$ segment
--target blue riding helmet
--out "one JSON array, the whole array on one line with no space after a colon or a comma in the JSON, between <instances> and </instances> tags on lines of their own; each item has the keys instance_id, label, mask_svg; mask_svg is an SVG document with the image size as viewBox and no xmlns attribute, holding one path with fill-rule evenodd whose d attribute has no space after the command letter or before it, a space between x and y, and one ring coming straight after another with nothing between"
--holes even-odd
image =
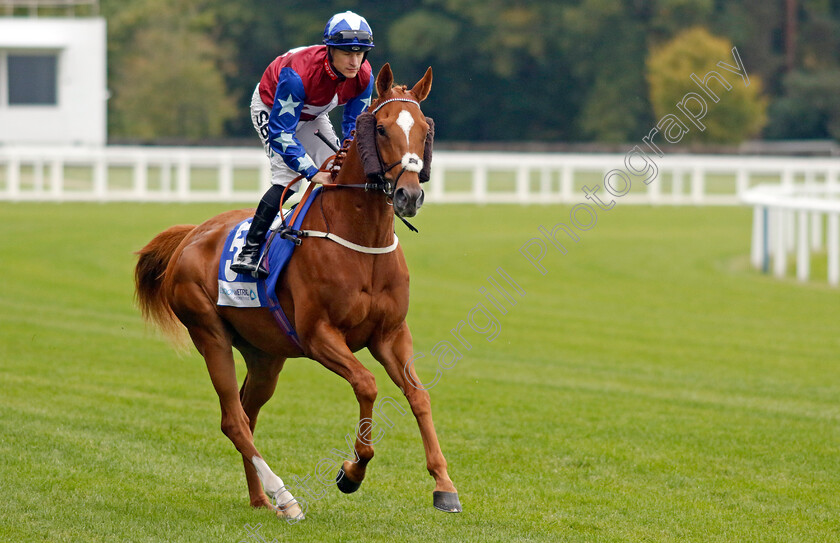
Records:
<instances>
[{"instance_id":1,"label":"blue riding helmet","mask_svg":"<svg viewBox=\"0 0 840 543\"><path fill-rule=\"evenodd\" d=\"M348 51L368 51L374 47L372 30L364 17L350 11L334 15L328 22L324 31L323 44Z\"/></svg>"}]
</instances>

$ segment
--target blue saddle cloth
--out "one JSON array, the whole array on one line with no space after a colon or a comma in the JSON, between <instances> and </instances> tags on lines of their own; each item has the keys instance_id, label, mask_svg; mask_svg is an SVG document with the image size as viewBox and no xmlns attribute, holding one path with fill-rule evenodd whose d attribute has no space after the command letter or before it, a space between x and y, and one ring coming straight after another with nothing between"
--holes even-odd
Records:
<instances>
[{"instance_id":1,"label":"blue saddle cloth","mask_svg":"<svg viewBox=\"0 0 840 543\"><path fill-rule=\"evenodd\" d=\"M234 226L227 236L220 258L218 273L218 305L237 307L268 307L283 330L300 346L297 334L283 312L276 294L277 281L288 263L296 246L293 241L275 236L263 257L265 266L269 271L269 276L265 279L257 279L249 275L238 274L229 268L243 246L252 219L249 218ZM298 205L302 207L290 228L300 230L305 216L321 187L316 187L306 201Z\"/></svg>"}]
</instances>

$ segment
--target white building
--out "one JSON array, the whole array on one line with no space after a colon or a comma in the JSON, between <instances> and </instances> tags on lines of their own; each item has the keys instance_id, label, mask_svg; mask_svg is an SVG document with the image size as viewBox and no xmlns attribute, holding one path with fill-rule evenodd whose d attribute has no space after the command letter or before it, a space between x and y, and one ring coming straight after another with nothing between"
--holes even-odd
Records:
<instances>
[{"instance_id":1,"label":"white building","mask_svg":"<svg viewBox=\"0 0 840 543\"><path fill-rule=\"evenodd\" d=\"M68 18L58 17L0 17L0 145L28 144L101 146L107 142L106 22L100 17Z\"/></svg>"}]
</instances>

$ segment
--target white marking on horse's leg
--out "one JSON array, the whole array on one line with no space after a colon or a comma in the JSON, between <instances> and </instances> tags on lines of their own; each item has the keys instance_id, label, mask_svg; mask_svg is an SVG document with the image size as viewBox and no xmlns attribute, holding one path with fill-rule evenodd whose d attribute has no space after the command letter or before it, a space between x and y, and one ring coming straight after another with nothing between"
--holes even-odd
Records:
<instances>
[{"instance_id":1,"label":"white marking on horse's leg","mask_svg":"<svg viewBox=\"0 0 840 543\"><path fill-rule=\"evenodd\" d=\"M256 470L266 492L274 498L276 507L286 516L292 518L303 517L302 512L297 501L293 496L286 488L281 478L274 473L263 459L257 456L253 456L252 462Z\"/></svg>"},{"instance_id":2,"label":"white marking on horse's leg","mask_svg":"<svg viewBox=\"0 0 840 543\"><path fill-rule=\"evenodd\" d=\"M410 131L414 124L414 119L412 115L406 110L402 110L399 115L397 119L396 124L402 128L405 133L406 137L407 143L410 143L409 139Z\"/></svg>"},{"instance_id":3,"label":"white marking on horse's leg","mask_svg":"<svg viewBox=\"0 0 840 543\"><path fill-rule=\"evenodd\" d=\"M417 154L413 153L406 153L402 159L401 164L406 171L415 172L420 172L423 167L423 161Z\"/></svg>"}]
</instances>

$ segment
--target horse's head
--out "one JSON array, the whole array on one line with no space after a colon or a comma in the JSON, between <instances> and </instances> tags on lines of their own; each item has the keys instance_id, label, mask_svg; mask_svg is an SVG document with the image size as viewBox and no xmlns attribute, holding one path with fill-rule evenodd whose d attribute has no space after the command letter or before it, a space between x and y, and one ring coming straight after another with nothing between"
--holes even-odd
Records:
<instances>
[{"instance_id":1,"label":"horse's head","mask_svg":"<svg viewBox=\"0 0 840 543\"><path fill-rule=\"evenodd\" d=\"M369 111L358 117L356 140L366 173L370 177L378 178L391 185L394 210L399 217L413 217L423 204L424 196L420 183L428 180L433 132L433 121L423 115L419 103L428 96L432 81L432 69L428 69L422 79L410 90L405 86L393 86L393 75L389 64L384 64L376 79L377 99L371 104Z\"/></svg>"}]
</instances>

